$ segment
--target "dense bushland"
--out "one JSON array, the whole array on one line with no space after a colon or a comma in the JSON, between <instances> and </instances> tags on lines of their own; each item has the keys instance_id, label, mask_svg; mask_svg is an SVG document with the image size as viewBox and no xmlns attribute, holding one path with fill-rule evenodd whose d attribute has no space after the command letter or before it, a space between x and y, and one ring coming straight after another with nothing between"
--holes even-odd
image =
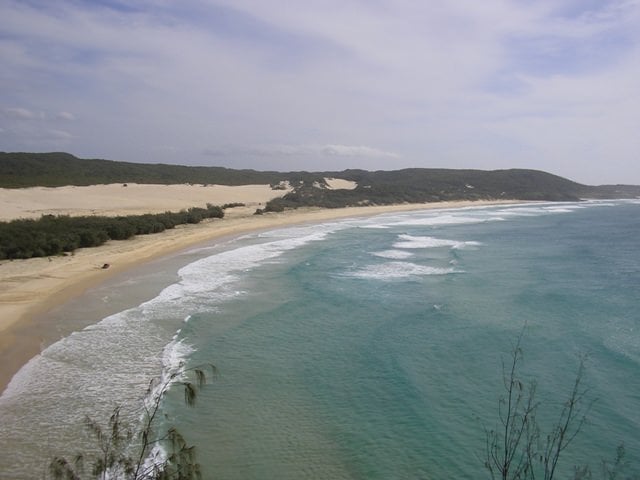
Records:
<instances>
[{"instance_id":1,"label":"dense bushland","mask_svg":"<svg viewBox=\"0 0 640 480\"><path fill-rule=\"evenodd\" d=\"M177 212L114 217L96 216L83 216L79 217L44 215L39 220L21 219L0 223L0 260L52 256L72 252L78 248L93 247L101 245L110 240L124 240L134 236L161 232L182 224L196 224L205 219L214 218L224 218L224 208L208 204L206 208L195 207Z\"/></svg>"},{"instance_id":2,"label":"dense bushland","mask_svg":"<svg viewBox=\"0 0 640 480\"><path fill-rule=\"evenodd\" d=\"M303 180L310 182L317 179L317 175L301 172L285 174L273 171L259 171L248 169L234 169L210 166L194 166L159 164L145 164L99 159L81 159L67 153L58 152L48 153L14 153L0 152L0 188L21 188L37 186L52 187L71 185L82 186L100 184L123 183L158 184L185 184L204 185L208 184L229 185L270 184L275 189L282 189L282 181L286 180L296 184Z\"/></svg>"},{"instance_id":3,"label":"dense bushland","mask_svg":"<svg viewBox=\"0 0 640 480\"><path fill-rule=\"evenodd\" d=\"M584 185L541 171L515 169L490 171L437 169L407 169L403 170L370 172L359 170L346 170L342 172L325 172L325 177L337 177L356 182L358 186L352 190L332 190L324 187L321 182L297 184L294 190L279 198L272 199L262 211L266 212L308 206L327 208L338 208L348 206L379 205L437 202L463 200L491 200L576 201L582 198L622 198L640 195L640 187L618 186L593 187Z\"/></svg>"}]
</instances>

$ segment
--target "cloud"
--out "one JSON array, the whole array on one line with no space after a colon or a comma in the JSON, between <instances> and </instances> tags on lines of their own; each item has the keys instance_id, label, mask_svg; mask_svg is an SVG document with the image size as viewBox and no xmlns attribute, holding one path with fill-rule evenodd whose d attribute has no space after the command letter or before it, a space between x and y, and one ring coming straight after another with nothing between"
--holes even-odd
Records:
<instances>
[{"instance_id":1,"label":"cloud","mask_svg":"<svg viewBox=\"0 0 640 480\"><path fill-rule=\"evenodd\" d=\"M207 155L215 156L235 154L259 155L312 155L325 156L366 157L399 158L398 154L362 145L358 146L348 145L257 145L255 146L242 146L204 149Z\"/></svg>"},{"instance_id":2,"label":"cloud","mask_svg":"<svg viewBox=\"0 0 640 480\"><path fill-rule=\"evenodd\" d=\"M387 158L400 158L398 154L370 147L364 146L334 145L326 145L322 147L321 151L324 155L356 157Z\"/></svg>"},{"instance_id":3,"label":"cloud","mask_svg":"<svg viewBox=\"0 0 640 480\"><path fill-rule=\"evenodd\" d=\"M4 125L0 126L0 131L3 135L3 141L11 141L14 150L36 150L59 149L68 145L76 136L66 130L58 128L57 124L61 121L67 122L75 117L65 112L54 115L49 114L41 110L37 110L20 107L7 107L0 109L0 122Z\"/></svg>"},{"instance_id":4,"label":"cloud","mask_svg":"<svg viewBox=\"0 0 640 480\"><path fill-rule=\"evenodd\" d=\"M233 164L240 162L247 164L252 168L287 171L298 170L334 170L339 171L349 168L370 168L375 169L384 168L385 163L389 169L389 161L401 161L401 154L373 147L360 145L320 144L269 144L267 145L228 145L204 149L203 155L215 159L216 163Z\"/></svg>"},{"instance_id":5,"label":"cloud","mask_svg":"<svg viewBox=\"0 0 640 480\"><path fill-rule=\"evenodd\" d=\"M72 121L76 119L76 117L71 113L64 111L60 111L56 116L57 119Z\"/></svg>"},{"instance_id":6,"label":"cloud","mask_svg":"<svg viewBox=\"0 0 640 480\"><path fill-rule=\"evenodd\" d=\"M51 138L58 140L68 140L73 138L72 134L66 131L60 130L52 129L47 131L47 132Z\"/></svg>"},{"instance_id":7,"label":"cloud","mask_svg":"<svg viewBox=\"0 0 640 480\"><path fill-rule=\"evenodd\" d=\"M25 108L15 107L13 108L6 108L3 110L6 116L20 120L24 120L43 119L45 114L41 112L37 113Z\"/></svg>"},{"instance_id":8,"label":"cloud","mask_svg":"<svg viewBox=\"0 0 640 480\"><path fill-rule=\"evenodd\" d=\"M65 111L61 111L54 115L48 114L43 111L34 111L26 108L18 107L9 107L3 109L4 116L11 118L24 121L33 120L45 120L54 118L59 120L72 121L76 118L73 114Z\"/></svg>"},{"instance_id":9,"label":"cloud","mask_svg":"<svg viewBox=\"0 0 640 480\"><path fill-rule=\"evenodd\" d=\"M234 155L269 156L314 156L319 157L326 156L337 157L393 158L400 158L398 154L367 146L356 146L332 144L324 145L272 145L250 146L233 146L221 148L208 148L204 150L205 154L211 156L230 156Z\"/></svg>"},{"instance_id":10,"label":"cloud","mask_svg":"<svg viewBox=\"0 0 640 480\"><path fill-rule=\"evenodd\" d=\"M549 170L584 182L640 181L640 167L633 162L638 149L633 123L640 104L637 85L640 81L640 3L629 0L580 0L415 2L408 0L289 2L282 0L196 0L189 2L142 0L131 7L123 2L17 1L0 2L0 57L3 63L0 85L1 124L4 149L49 148L52 130L70 133L65 141L73 152L83 156L177 163L221 163L229 167L273 169L281 165L318 171L328 166L380 169L412 166L492 169L514 166Z\"/></svg>"}]
</instances>

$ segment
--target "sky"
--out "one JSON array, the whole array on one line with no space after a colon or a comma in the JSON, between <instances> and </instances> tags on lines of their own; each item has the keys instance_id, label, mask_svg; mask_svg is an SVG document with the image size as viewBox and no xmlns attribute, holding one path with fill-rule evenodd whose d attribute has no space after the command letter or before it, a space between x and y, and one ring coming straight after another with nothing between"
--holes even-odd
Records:
<instances>
[{"instance_id":1,"label":"sky","mask_svg":"<svg viewBox=\"0 0 640 480\"><path fill-rule=\"evenodd\" d=\"M339 170L354 168L390 170L409 167L494 169L527 168L543 170L587 184L640 183L640 0L138 0L0 0L0 151L65 151L81 157L140 162L222 166L263 170Z\"/></svg>"}]
</instances>

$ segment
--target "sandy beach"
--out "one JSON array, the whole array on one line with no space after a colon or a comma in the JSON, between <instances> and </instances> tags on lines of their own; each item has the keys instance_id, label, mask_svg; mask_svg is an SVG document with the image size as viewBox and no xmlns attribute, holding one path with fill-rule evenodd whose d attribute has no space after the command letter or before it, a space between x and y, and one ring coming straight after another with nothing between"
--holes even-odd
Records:
<instances>
[{"instance_id":1,"label":"sandy beach","mask_svg":"<svg viewBox=\"0 0 640 480\"><path fill-rule=\"evenodd\" d=\"M0 391L4 390L13 375L49 341L47 330L52 331L46 320L46 312L55 306L62 304L115 275L148 261L203 243L256 231L303 223L321 222L335 219L379 214L388 212L435 208L457 208L472 205L514 202L456 202L330 209L307 209L262 215L254 215L255 209L265 202L286 192L269 189L269 185L254 185L237 187L182 185L129 185L125 187L120 184L88 187L36 188L14 190L0 189L0 205L1 219L36 217L46 213L78 215L94 214L119 215L176 210L193 206L204 206L207 202L218 205L235 202L245 203L244 207L228 209L224 219L216 219L196 225L186 225L158 234L143 236L124 241L111 241L101 247L77 250L73 255L0 262ZM111 265L108 269L100 268L105 264ZM56 325L59 334L61 325Z\"/></svg>"}]
</instances>

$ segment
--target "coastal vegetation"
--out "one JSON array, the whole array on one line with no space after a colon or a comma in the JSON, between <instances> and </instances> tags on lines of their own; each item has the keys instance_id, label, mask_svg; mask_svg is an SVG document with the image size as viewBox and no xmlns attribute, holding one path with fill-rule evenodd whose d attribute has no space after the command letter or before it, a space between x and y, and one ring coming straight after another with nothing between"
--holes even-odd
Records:
<instances>
[{"instance_id":1,"label":"coastal vegetation","mask_svg":"<svg viewBox=\"0 0 640 480\"><path fill-rule=\"evenodd\" d=\"M485 428L485 442L484 465L491 479L512 480L531 480L538 479L551 480L560 476L560 460L582 430L588 419L588 414L595 400L589 398L589 389L583 385L585 357L581 357L573 384L569 386L567 397L556 414L555 420L546 419L544 428L538 418L543 406L537 395L537 383L535 379L524 379L520 371L523 355L521 344L525 330L523 328L512 350L510 361L502 365L503 394L499 397L497 422L494 428ZM631 466L626 462L624 443L616 448L614 460L600 460L599 475L587 464L573 466L573 480L586 480L596 478L607 480L639 480L640 476L629 472ZM544 411L548 415L554 412Z\"/></svg>"},{"instance_id":2,"label":"coastal vegetation","mask_svg":"<svg viewBox=\"0 0 640 480\"><path fill-rule=\"evenodd\" d=\"M112 217L100 216L83 216L77 217L45 215L38 219L19 219L7 222L0 222L0 260L52 256L69 253L79 248L100 246L109 240L125 240L137 235L157 233L184 224L196 224L206 219L224 217L224 208L209 204L204 208L195 207L177 212ZM229 208L238 205L228 204L223 207Z\"/></svg>"},{"instance_id":3,"label":"coastal vegetation","mask_svg":"<svg viewBox=\"0 0 640 480\"><path fill-rule=\"evenodd\" d=\"M554 478L560 457L580 431L585 421L589 406L584 404L586 392L581 386L584 364L582 359L574 384L557 420L546 435L541 435L541 430L536 417L539 405L536 396L536 384L534 380L527 382L519 377L519 368L523 355L521 345L523 333L521 333L511 353L511 360L506 366L503 362L503 384L506 392L500 397L498 412L499 421L497 427L485 431L486 441L485 466L492 478L509 479L526 479L543 478L547 480Z\"/></svg>"},{"instance_id":4,"label":"coastal vegetation","mask_svg":"<svg viewBox=\"0 0 640 480\"><path fill-rule=\"evenodd\" d=\"M232 169L221 167L208 167L160 164L146 164L96 159L81 159L67 153L56 152L52 153L8 153L0 152L0 188L21 188L37 186L56 187L71 185L84 186L88 185L120 183L163 184L208 184L229 185L270 184L277 187L282 179L290 179L296 182L303 181L312 181L312 175L303 172L284 176L278 172L260 172L248 169Z\"/></svg>"},{"instance_id":5,"label":"coastal vegetation","mask_svg":"<svg viewBox=\"0 0 640 480\"><path fill-rule=\"evenodd\" d=\"M402 169L404 170L371 172L360 170L346 170L342 172L325 172L323 177L338 177L354 182L358 185L353 189L334 190L321 183L299 185L282 197L271 200L264 208L265 212L308 206L335 208L350 206L383 205L409 203L421 203L464 200L470 201L483 200L570 201L577 201L583 198L624 198L640 196L640 187L628 186L604 186L594 187L580 184L542 171L515 169L490 171L438 169Z\"/></svg>"},{"instance_id":6,"label":"coastal vegetation","mask_svg":"<svg viewBox=\"0 0 640 480\"><path fill-rule=\"evenodd\" d=\"M71 460L65 456L57 456L52 459L48 469L53 479L60 480L103 479L120 480L191 480L201 478L200 467L196 460L195 447L188 444L182 435L173 427L163 427L162 403L172 386L182 386L185 404L190 407L195 405L198 390L207 383L207 371L212 376L216 375L216 367L210 364L187 368L182 365L175 371L164 377L150 382L142 408L142 416L138 426L132 425L121 417L121 407L116 407L105 426L91 417L85 417L85 425L96 445L89 445L87 451L78 453Z\"/></svg>"}]
</instances>

